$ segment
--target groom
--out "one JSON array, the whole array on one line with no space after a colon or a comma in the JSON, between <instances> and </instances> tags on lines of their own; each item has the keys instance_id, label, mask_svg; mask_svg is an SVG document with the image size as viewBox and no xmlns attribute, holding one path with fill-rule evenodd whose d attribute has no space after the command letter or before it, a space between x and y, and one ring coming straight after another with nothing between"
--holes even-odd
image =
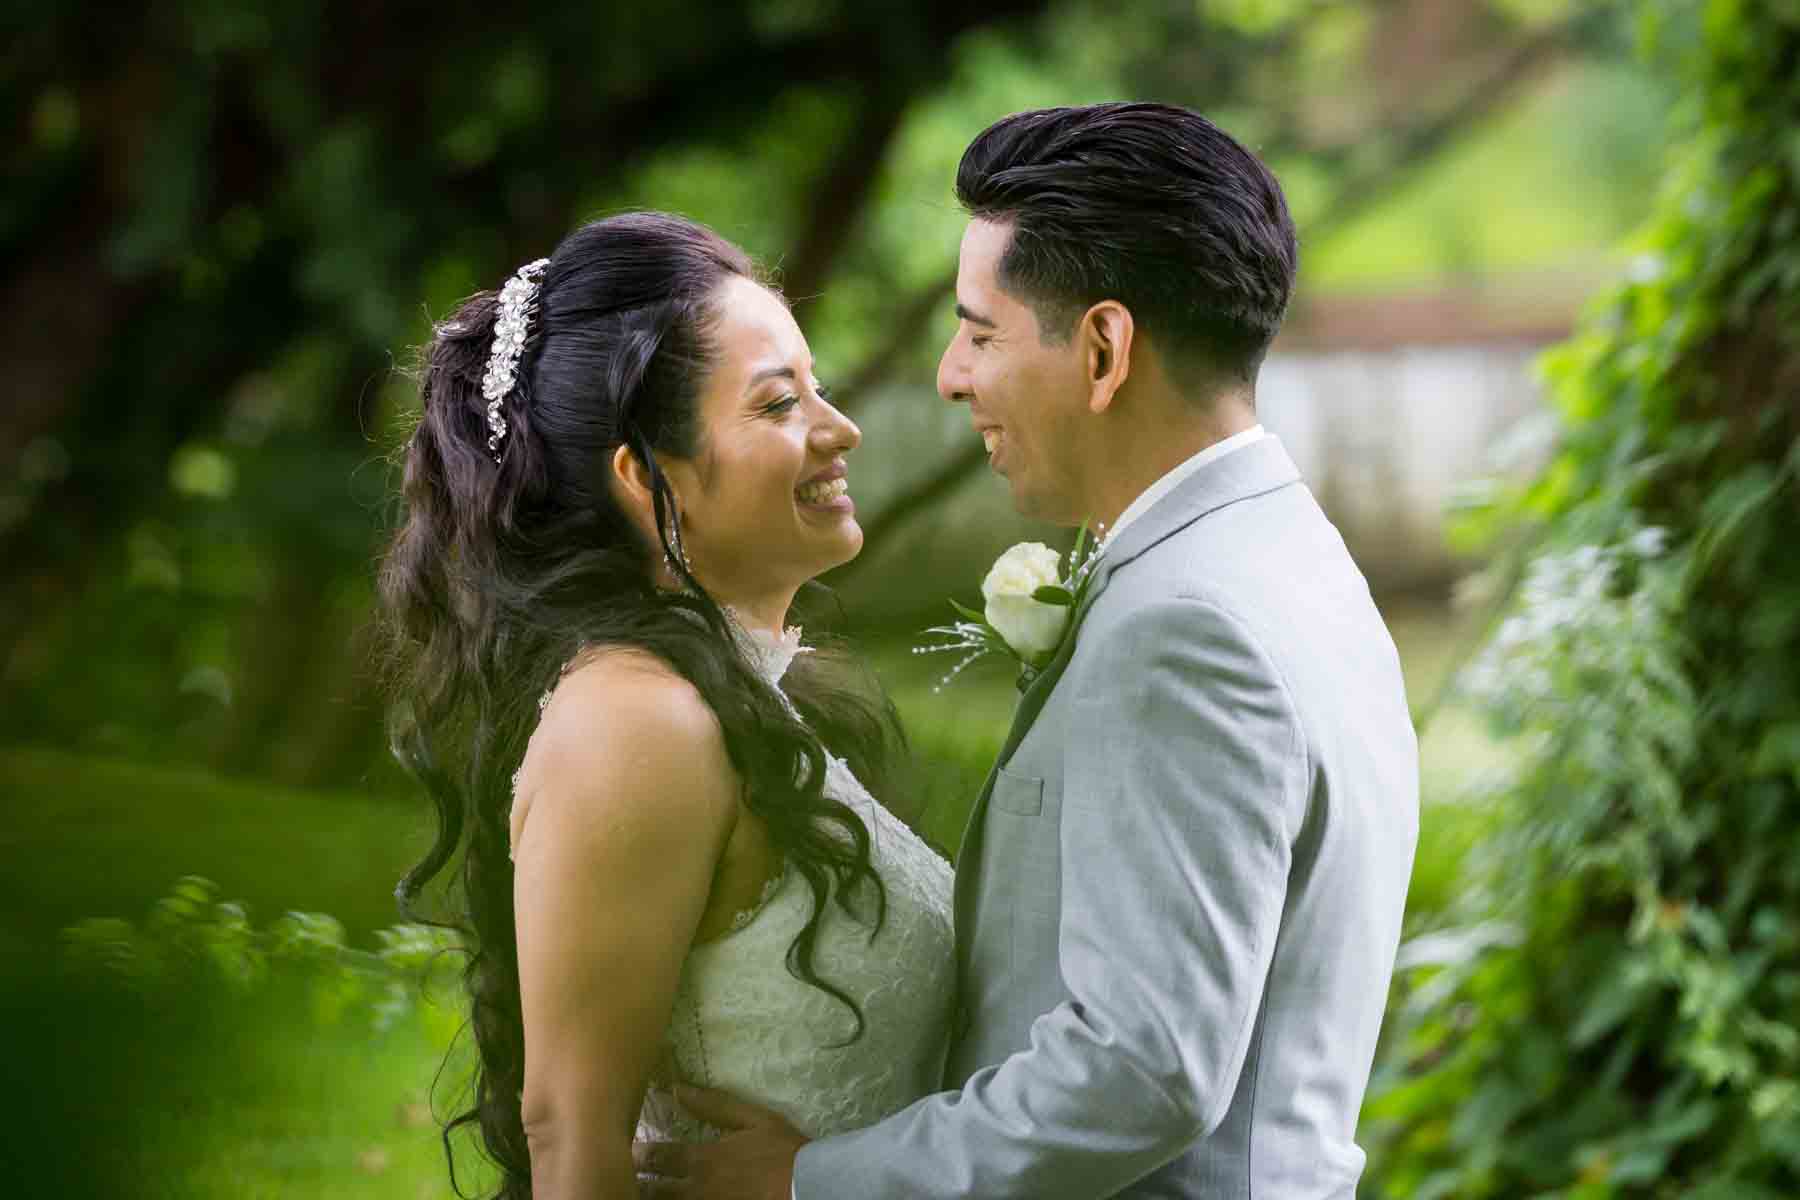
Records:
<instances>
[{"instance_id":1,"label":"groom","mask_svg":"<svg viewBox=\"0 0 1800 1200\"><path fill-rule=\"evenodd\" d=\"M963 155L956 190L969 214L957 279L958 330L939 367L939 392L964 404L1022 513L1070 525L1093 518L1106 532L1079 626L1025 696L997 765L973 810L958 861L955 916L961 987L943 1090L868 1129L807 1144L779 1119L711 1092L686 1096L696 1113L736 1132L714 1145L677 1149L670 1195L766 1197L1225 1197L1352 1198L1365 1158L1353 1140L1394 961L1417 830L1417 756L1396 652L1359 572L1281 445L1255 422L1254 379L1289 299L1297 263L1294 230L1278 183L1253 155L1195 112L1145 103L1018 113L985 130Z\"/></svg>"}]
</instances>

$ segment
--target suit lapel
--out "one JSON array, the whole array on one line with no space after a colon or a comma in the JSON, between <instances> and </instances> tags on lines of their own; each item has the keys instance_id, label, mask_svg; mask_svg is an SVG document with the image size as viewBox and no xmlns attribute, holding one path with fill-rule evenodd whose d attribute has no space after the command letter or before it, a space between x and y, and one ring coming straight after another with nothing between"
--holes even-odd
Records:
<instances>
[{"instance_id":1,"label":"suit lapel","mask_svg":"<svg viewBox=\"0 0 1800 1200\"><path fill-rule=\"evenodd\" d=\"M965 971L972 932L978 863L983 837L985 811L999 770L1006 764L1039 715L1073 656L1082 620L1118 570L1185 527L1233 503L1283 488L1301 480L1297 467L1276 438L1268 436L1206 465L1130 524L1101 555L1094 568L1096 572L1054 660L1035 679L1019 703L1008 736L969 815L957 853L955 880L955 923L959 962Z\"/></svg>"},{"instance_id":2,"label":"suit lapel","mask_svg":"<svg viewBox=\"0 0 1800 1200\"><path fill-rule=\"evenodd\" d=\"M979 819L985 808L999 769L1006 763L1035 720L1051 693L1073 654L1079 622L1091 605L1092 597L1097 594L1099 579L1084 599L1081 609L1071 617L1072 628L1061 644L1054 660L1036 676L1017 706L1008 736L988 776L966 823L958 861L963 861L972 837L978 837Z\"/></svg>"}]
</instances>

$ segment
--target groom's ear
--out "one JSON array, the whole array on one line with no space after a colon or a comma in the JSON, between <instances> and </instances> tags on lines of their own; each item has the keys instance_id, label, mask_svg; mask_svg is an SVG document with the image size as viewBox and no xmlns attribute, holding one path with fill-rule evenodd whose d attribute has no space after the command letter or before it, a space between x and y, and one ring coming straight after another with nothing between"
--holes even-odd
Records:
<instances>
[{"instance_id":1,"label":"groom's ear","mask_svg":"<svg viewBox=\"0 0 1800 1200\"><path fill-rule=\"evenodd\" d=\"M1099 414L1110 408L1117 393L1129 376L1135 324L1130 311L1118 301L1104 300L1091 306L1079 321L1076 332L1085 365L1089 393L1088 406L1091 412Z\"/></svg>"}]
</instances>

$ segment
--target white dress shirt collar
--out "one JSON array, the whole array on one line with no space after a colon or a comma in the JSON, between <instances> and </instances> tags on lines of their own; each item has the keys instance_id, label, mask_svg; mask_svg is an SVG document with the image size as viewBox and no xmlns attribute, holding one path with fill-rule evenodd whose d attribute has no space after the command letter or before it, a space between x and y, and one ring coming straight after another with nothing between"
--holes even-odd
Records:
<instances>
[{"instance_id":1,"label":"white dress shirt collar","mask_svg":"<svg viewBox=\"0 0 1800 1200\"><path fill-rule=\"evenodd\" d=\"M1103 549L1124 529L1201 468L1234 451L1254 443L1269 435L1259 423L1203 449L1171 470L1151 485L1130 504L1101 538L1098 548Z\"/></svg>"}]
</instances>

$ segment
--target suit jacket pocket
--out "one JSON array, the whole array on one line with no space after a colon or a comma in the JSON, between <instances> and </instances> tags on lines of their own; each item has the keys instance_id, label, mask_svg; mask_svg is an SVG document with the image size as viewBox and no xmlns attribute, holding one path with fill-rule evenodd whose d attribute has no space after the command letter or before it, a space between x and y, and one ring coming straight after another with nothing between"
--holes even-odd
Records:
<instances>
[{"instance_id":1,"label":"suit jacket pocket","mask_svg":"<svg viewBox=\"0 0 1800 1200\"><path fill-rule=\"evenodd\" d=\"M1042 810L1043 780L1009 771L1001 767L997 772L990 800L994 807L1006 812L1023 816L1037 816Z\"/></svg>"}]
</instances>

